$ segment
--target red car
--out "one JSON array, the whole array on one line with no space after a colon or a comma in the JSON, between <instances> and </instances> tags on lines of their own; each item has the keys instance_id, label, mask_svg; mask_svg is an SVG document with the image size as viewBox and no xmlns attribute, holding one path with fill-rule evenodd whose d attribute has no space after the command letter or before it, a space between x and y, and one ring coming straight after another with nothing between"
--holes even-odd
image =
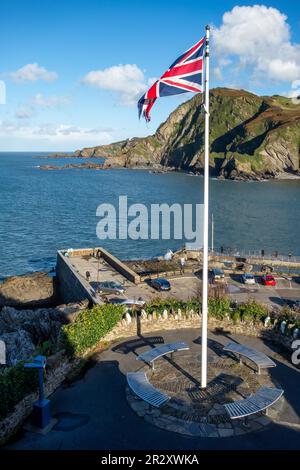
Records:
<instances>
[{"instance_id":1,"label":"red car","mask_svg":"<svg viewBox=\"0 0 300 470\"><path fill-rule=\"evenodd\" d=\"M262 281L265 286L276 286L277 284L276 280L275 279L272 275L269 274L267 275L262 276Z\"/></svg>"}]
</instances>

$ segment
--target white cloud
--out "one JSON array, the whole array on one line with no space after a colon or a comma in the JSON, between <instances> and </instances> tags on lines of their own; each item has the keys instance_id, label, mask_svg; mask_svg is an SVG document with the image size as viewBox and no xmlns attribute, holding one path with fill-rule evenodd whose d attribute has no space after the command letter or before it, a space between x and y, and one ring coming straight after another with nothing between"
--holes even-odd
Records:
<instances>
[{"instance_id":1,"label":"white cloud","mask_svg":"<svg viewBox=\"0 0 300 470\"><path fill-rule=\"evenodd\" d=\"M146 83L144 73L136 64L128 64L124 65L116 65L106 69L89 72L82 80L84 84L118 93L121 104L130 106L135 105L140 97L153 82L151 81L156 79L149 79Z\"/></svg>"},{"instance_id":2,"label":"white cloud","mask_svg":"<svg viewBox=\"0 0 300 470\"><path fill-rule=\"evenodd\" d=\"M291 36L290 27L287 21L287 17L276 8L268 7L261 5L255 5L253 6L236 6L230 12L226 12L223 17L223 24L218 28L213 28L212 35L214 52L218 58L218 67L225 67L224 59L226 60L232 56L237 56L240 67L248 67L252 68L253 78L258 79L266 79L280 81L291 81L300 78L300 45L291 43Z\"/></svg>"},{"instance_id":3,"label":"white cloud","mask_svg":"<svg viewBox=\"0 0 300 470\"><path fill-rule=\"evenodd\" d=\"M300 80L296 80L292 82L291 88L292 89L287 92L283 92L282 95L292 99L292 102L295 104L299 105L300 101Z\"/></svg>"},{"instance_id":4,"label":"white cloud","mask_svg":"<svg viewBox=\"0 0 300 470\"><path fill-rule=\"evenodd\" d=\"M62 96L55 96L55 95L48 97L50 98L45 98L40 92L33 97L32 102L34 105L44 107L55 107L61 105L65 105L70 104L70 100L68 97Z\"/></svg>"},{"instance_id":5,"label":"white cloud","mask_svg":"<svg viewBox=\"0 0 300 470\"><path fill-rule=\"evenodd\" d=\"M52 72L41 66L35 63L25 65L16 71L10 73L11 78L15 81L20 83L21 82L42 80L46 81L50 81L54 80L58 78L58 74L56 72Z\"/></svg>"},{"instance_id":6,"label":"white cloud","mask_svg":"<svg viewBox=\"0 0 300 470\"><path fill-rule=\"evenodd\" d=\"M219 67L214 67L212 73L213 71L213 77L218 80L223 80L223 75L221 67L217 66Z\"/></svg>"},{"instance_id":7,"label":"white cloud","mask_svg":"<svg viewBox=\"0 0 300 470\"><path fill-rule=\"evenodd\" d=\"M101 144L110 143L113 139L113 129L108 129L81 127L68 124L58 124L60 125L46 123L33 126L22 123L23 124L6 121L0 121L0 136L10 137L30 141L34 141L42 139L45 139L50 142L59 143L59 142L70 143L80 141L85 141L90 142L91 138L96 142Z\"/></svg>"}]
</instances>

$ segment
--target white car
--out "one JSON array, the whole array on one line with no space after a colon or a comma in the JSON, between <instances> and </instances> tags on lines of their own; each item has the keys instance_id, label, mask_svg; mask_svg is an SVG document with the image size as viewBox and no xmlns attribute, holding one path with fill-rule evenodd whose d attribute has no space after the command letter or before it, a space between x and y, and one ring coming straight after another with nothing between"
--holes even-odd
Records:
<instances>
[{"instance_id":1,"label":"white car","mask_svg":"<svg viewBox=\"0 0 300 470\"><path fill-rule=\"evenodd\" d=\"M246 273L242 275L242 280L244 284L251 285L255 285L256 283L256 281L254 275L250 274L251 273Z\"/></svg>"},{"instance_id":2,"label":"white car","mask_svg":"<svg viewBox=\"0 0 300 470\"><path fill-rule=\"evenodd\" d=\"M142 307L144 306L146 302L144 300L138 299L139 300L132 299L112 298L114 299L109 299L109 303L117 305L123 305L129 308L138 307Z\"/></svg>"}]
</instances>

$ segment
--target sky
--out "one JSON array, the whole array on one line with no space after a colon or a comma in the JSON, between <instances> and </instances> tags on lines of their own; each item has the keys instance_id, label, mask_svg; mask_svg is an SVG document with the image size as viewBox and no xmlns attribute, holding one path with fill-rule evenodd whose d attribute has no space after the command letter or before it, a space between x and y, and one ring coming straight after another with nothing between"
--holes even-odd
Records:
<instances>
[{"instance_id":1,"label":"sky","mask_svg":"<svg viewBox=\"0 0 300 470\"><path fill-rule=\"evenodd\" d=\"M212 25L211 64L211 87L221 86L246 89L260 95L277 94L292 96L300 94L300 4L293 1L238 2L223 0L204 2L197 0L113 0L25 0L1 0L0 15L0 151L73 151L80 148L104 144L132 137L153 134L157 128L179 104L193 96L188 94L159 99L152 110L152 121L148 124L138 119L136 104L138 99L178 56L204 36L206 23Z\"/></svg>"}]
</instances>

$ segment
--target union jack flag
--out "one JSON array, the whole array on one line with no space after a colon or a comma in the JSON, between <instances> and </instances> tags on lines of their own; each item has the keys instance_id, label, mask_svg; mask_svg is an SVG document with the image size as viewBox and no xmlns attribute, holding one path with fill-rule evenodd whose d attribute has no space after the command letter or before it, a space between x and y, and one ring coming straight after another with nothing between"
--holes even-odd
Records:
<instances>
[{"instance_id":1,"label":"union jack flag","mask_svg":"<svg viewBox=\"0 0 300 470\"><path fill-rule=\"evenodd\" d=\"M179 57L162 76L161 78L154 83L151 87L140 99L138 103L139 117L145 117L146 121L150 121L150 112L157 98L189 92L203 92L203 60L205 49L205 37L198 42Z\"/></svg>"}]
</instances>

